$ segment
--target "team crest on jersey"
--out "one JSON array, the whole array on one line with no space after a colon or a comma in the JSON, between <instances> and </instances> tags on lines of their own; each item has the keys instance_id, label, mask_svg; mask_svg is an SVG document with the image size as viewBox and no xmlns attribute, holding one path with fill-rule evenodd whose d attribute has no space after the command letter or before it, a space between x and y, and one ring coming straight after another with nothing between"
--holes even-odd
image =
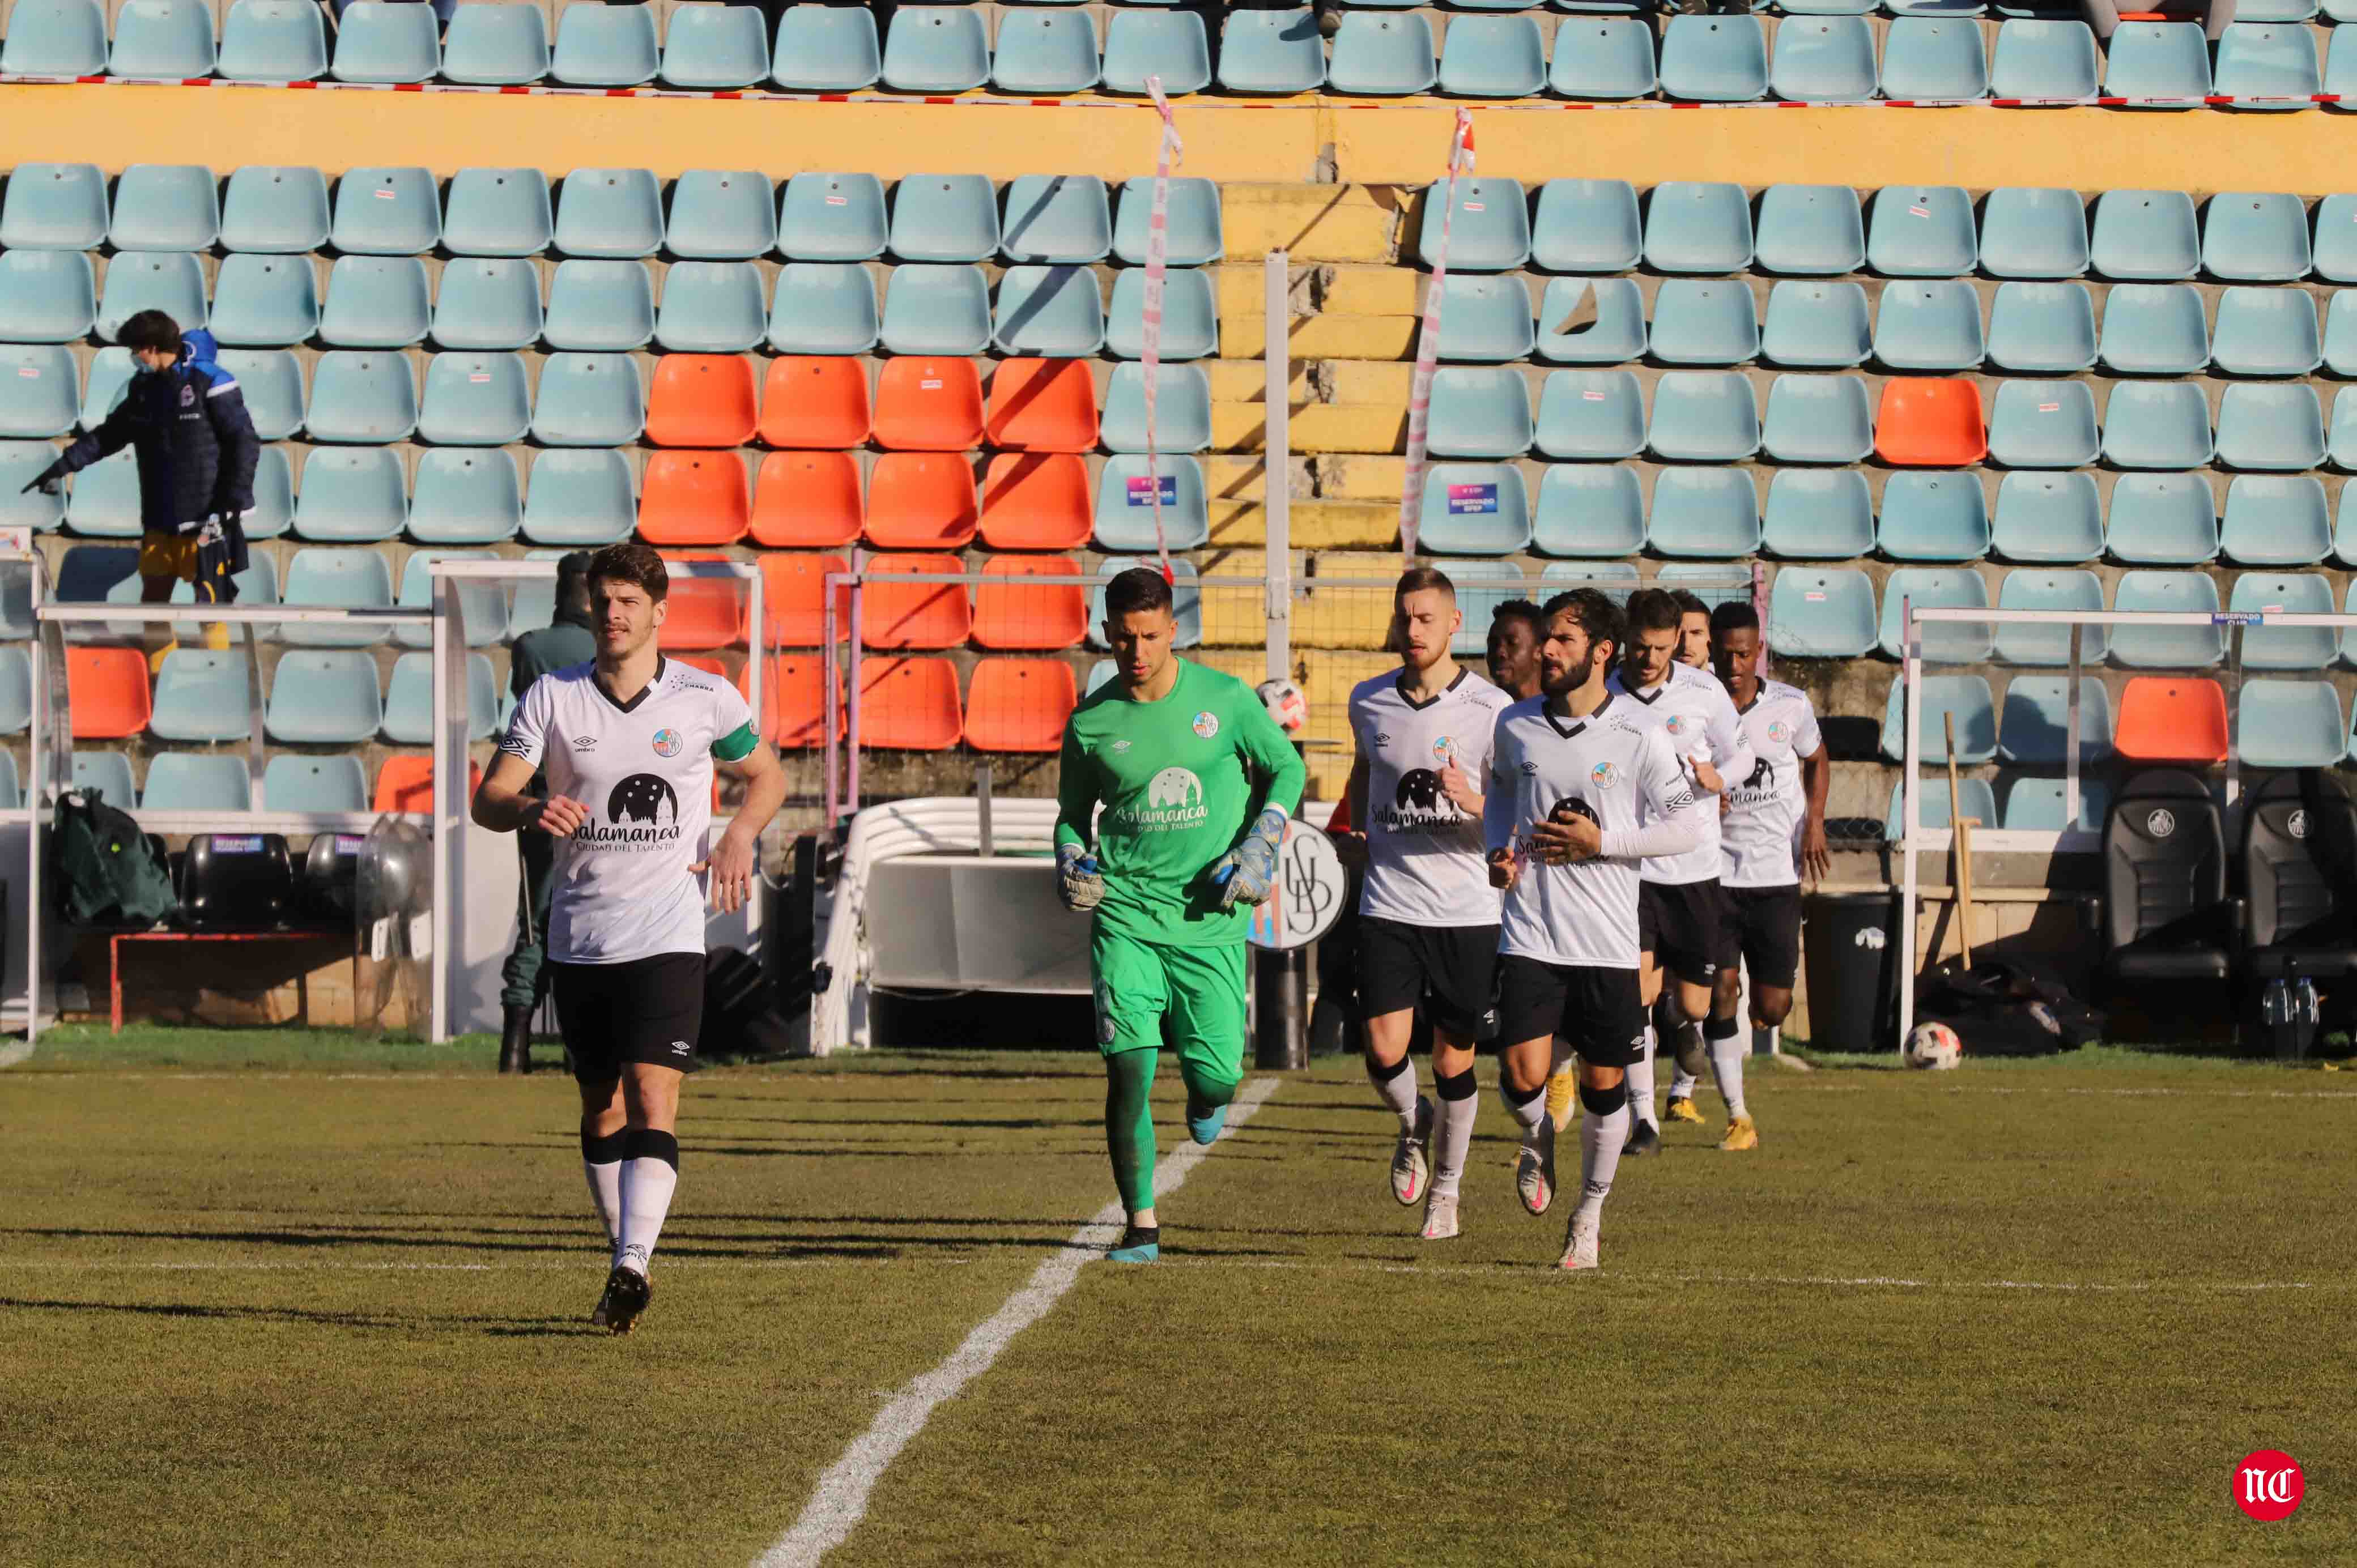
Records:
<instances>
[{"instance_id":1,"label":"team crest on jersey","mask_svg":"<svg viewBox=\"0 0 2357 1568\"><path fill-rule=\"evenodd\" d=\"M1436 761L1445 767L1455 766L1458 753L1458 744L1453 737L1444 735L1435 738L1432 744L1432 754Z\"/></svg>"},{"instance_id":2,"label":"team crest on jersey","mask_svg":"<svg viewBox=\"0 0 2357 1568\"><path fill-rule=\"evenodd\" d=\"M1207 710L1200 712L1194 716L1191 728L1200 738L1209 739L1216 736L1220 727L1219 720L1215 714Z\"/></svg>"},{"instance_id":3,"label":"team crest on jersey","mask_svg":"<svg viewBox=\"0 0 2357 1568\"><path fill-rule=\"evenodd\" d=\"M1591 780L1598 789L1608 789L1616 786L1621 774L1616 765L1609 759L1596 763L1591 770Z\"/></svg>"},{"instance_id":4,"label":"team crest on jersey","mask_svg":"<svg viewBox=\"0 0 2357 1568\"><path fill-rule=\"evenodd\" d=\"M183 384L179 390L179 403L182 408L194 407L196 401L196 394L192 385Z\"/></svg>"},{"instance_id":5,"label":"team crest on jersey","mask_svg":"<svg viewBox=\"0 0 2357 1568\"><path fill-rule=\"evenodd\" d=\"M1767 735L1771 741L1779 745L1788 744L1792 739L1793 728L1790 722L1781 717L1770 721L1767 727Z\"/></svg>"},{"instance_id":6,"label":"team crest on jersey","mask_svg":"<svg viewBox=\"0 0 2357 1568\"><path fill-rule=\"evenodd\" d=\"M683 738L678 731L667 727L658 731L652 738L651 745L656 755L667 758L677 756L683 745Z\"/></svg>"},{"instance_id":7,"label":"team crest on jersey","mask_svg":"<svg viewBox=\"0 0 2357 1568\"><path fill-rule=\"evenodd\" d=\"M1122 804L1114 814L1125 824L1139 832L1176 831L1198 826L1209 817L1200 778L1186 768L1174 766L1162 768L1148 781L1142 800Z\"/></svg>"},{"instance_id":8,"label":"team crest on jersey","mask_svg":"<svg viewBox=\"0 0 2357 1568\"><path fill-rule=\"evenodd\" d=\"M1665 717L1664 727L1668 734L1674 736L1684 736L1691 722L1685 714L1672 713Z\"/></svg>"}]
</instances>

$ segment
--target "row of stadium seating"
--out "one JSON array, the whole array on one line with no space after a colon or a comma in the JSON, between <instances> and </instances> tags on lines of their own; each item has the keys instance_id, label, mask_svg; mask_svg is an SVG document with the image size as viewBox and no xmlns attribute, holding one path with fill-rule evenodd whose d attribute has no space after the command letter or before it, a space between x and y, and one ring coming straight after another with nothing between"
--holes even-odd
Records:
<instances>
[{"instance_id":1,"label":"row of stadium seating","mask_svg":"<svg viewBox=\"0 0 2357 1568\"><path fill-rule=\"evenodd\" d=\"M254 810L314 812L430 810L432 771L429 757L417 754L389 755L376 771L374 790L360 756L279 754L267 760L258 800L243 756L195 752L166 752L150 759L143 793L126 752L77 750L72 758L74 787L99 789L109 803L127 809L210 811ZM14 755L0 749L0 809L16 810L23 804L19 770Z\"/></svg>"},{"instance_id":2,"label":"row of stadium seating","mask_svg":"<svg viewBox=\"0 0 2357 1568\"><path fill-rule=\"evenodd\" d=\"M1919 716L1919 753L1925 763L1947 762L1946 726L1953 721L1958 764L2013 763L2061 767L2067 758L2068 682L2062 677L2014 677L2000 705L1985 676L1969 674L1926 677ZM2223 763L2227 754L2227 703L2223 688L2214 680L2150 675L2129 678L2121 688L2116 724L2110 690L2101 679L2082 679L2079 731L2083 761L2101 765L2115 756L2128 760ZM2323 768L2357 756L2337 688L2330 681L2258 677L2240 682L2234 704L2233 746L2241 763L2259 768ZM1887 761L1905 760L1904 684L1894 680L1883 718L1880 750Z\"/></svg>"}]
</instances>

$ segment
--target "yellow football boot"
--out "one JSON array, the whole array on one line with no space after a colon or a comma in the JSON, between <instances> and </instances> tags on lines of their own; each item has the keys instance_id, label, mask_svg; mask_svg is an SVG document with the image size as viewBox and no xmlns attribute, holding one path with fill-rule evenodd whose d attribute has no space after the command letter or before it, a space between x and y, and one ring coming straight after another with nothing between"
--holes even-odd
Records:
<instances>
[{"instance_id":1,"label":"yellow football boot","mask_svg":"<svg viewBox=\"0 0 2357 1568\"><path fill-rule=\"evenodd\" d=\"M1664 1113L1664 1121L1702 1125L1705 1120L1698 1111L1690 1096L1672 1097L1667 1102Z\"/></svg>"},{"instance_id":2,"label":"yellow football boot","mask_svg":"<svg viewBox=\"0 0 2357 1568\"><path fill-rule=\"evenodd\" d=\"M1747 1114L1732 1117L1718 1147L1723 1152L1737 1152L1756 1149L1759 1144L1759 1137L1752 1118Z\"/></svg>"},{"instance_id":3,"label":"yellow football boot","mask_svg":"<svg viewBox=\"0 0 2357 1568\"><path fill-rule=\"evenodd\" d=\"M1565 1131L1571 1119L1578 1090L1575 1060L1567 1062L1548 1078L1545 1087L1545 1109L1557 1132Z\"/></svg>"}]
</instances>

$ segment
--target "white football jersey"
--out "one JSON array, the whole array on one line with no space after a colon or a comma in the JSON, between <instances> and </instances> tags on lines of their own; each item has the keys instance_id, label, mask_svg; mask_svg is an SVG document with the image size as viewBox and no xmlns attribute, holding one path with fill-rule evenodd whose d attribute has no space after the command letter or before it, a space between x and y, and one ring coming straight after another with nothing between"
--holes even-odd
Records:
<instances>
[{"instance_id":1,"label":"white football jersey","mask_svg":"<svg viewBox=\"0 0 2357 1568\"><path fill-rule=\"evenodd\" d=\"M1757 761L1742 782L1730 782L1728 811L1723 822L1724 884L1733 886L1781 886L1798 883L1797 846L1806 811L1800 758L1817 753L1822 742L1815 714L1806 693L1783 682L1764 679L1750 705L1738 711L1741 725Z\"/></svg>"},{"instance_id":2,"label":"white football jersey","mask_svg":"<svg viewBox=\"0 0 2357 1568\"><path fill-rule=\"evenodd\" d=\"M1546 711L1544 696L1517 702L1499 716L1485 811L1488 846L1523 851L1531 830L1563 806L1591 819L1606 832L1631 831L1690 811L1695 796L1660 725L1631 723L1627 697L1614 694L1584 719L1565 719ZM1563 965L1636 969L1640 966L1638 923L1639 862L1602 858L1555 866L1524 856L1516 884L1502 900L1500 951Z\"/></svg>"},{"instance_id":3,"label":"white football jersey","mask_svg":"<svg viewBox=\"0 0 2357 1568\"><path fill-rule=\"evenodd\" d=\"M1674 661L1664 682L1639 693L1627 687L1618 668L1608 676L1608 689L1625 700L1631 722L1661 726L1683 768L1692 757L1704 756L1725 782L1747 775L1753 766L1730 697L1714 673ZM1642 864L1642 880L1663 885L1689 884L1717 878L1722 870L1718 819L1716 810L1701 813L1702 842L1694 849L1675 856L1649 858Z\"/></svg>"},{"instance_id":4,"label":"white football jersey","mask_svg":"<svg viewBox=\"0 0 2357 1568\"><path fill-rule=\"evenodd\" d=\"M1489 775L1495 718L1513 699L1470 670L1461 670L1448 688L1420 704L1405 697L1397 671L1370 679L1352 689L1348 714L1358 756L1367 763L1366 822L1357 824L1366 836L1368 854L1360 911L1364 915L1418 925L1450 927L1494 925L1499 920L1500 893L1489 885L1481 818L1461 811L1441 788L1440 768L1453 764L1480 788Z\"/></svg>"},{"instance_id":5,"label":"white football jersey","mask_svg":"<svg viewBox=\"0 0 2357 1568\"><path fill-rule=\"evenodd\" d=\"M553 900L545 942L549 960L597 965L668 953L704 953L707 877L688 871L706 856L715 757L740 760L757 745L747 701L726 680L665 658L650 684L627 704L617 703L594 679L594 661L553 671L535 681L519 704L500 749L541 768L551 791L586 803L588 821L554 848Z\"/></svg>"}]
</instances>

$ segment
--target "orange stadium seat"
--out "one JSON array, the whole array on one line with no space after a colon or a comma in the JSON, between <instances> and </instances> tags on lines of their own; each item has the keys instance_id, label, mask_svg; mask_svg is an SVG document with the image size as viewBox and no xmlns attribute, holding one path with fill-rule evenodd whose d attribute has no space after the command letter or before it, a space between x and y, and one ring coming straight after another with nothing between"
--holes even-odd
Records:
<instances>
[{"instance_id":1,"label":"orange stadium seat","mask_svg":"<svg viewBox=\"0 0 2357 1568\"><path fill-rule=\"evenodd\" d=\"M2122 693L2114 744L2120 757L2135 761L2221 764L2226 759L2229 743L2226 704L2222 689L2215 681L2190 677L2141 676L2129 679Z\"/></svg>"},{"instance_id":2,"label":"orange stadium seat","mask_svg":"<svg viewBox=\"0 0 2357 1568\"><path fill-rule=\"evenodd\" d=\"M1092 450L1097 445L1099 427L1096 391L1088 363L1080 360L1018 358L1001 361L993 376L985 433L990 446L1021 451L1080 453Z\"/></svg>"},{"instance_id":3,"label":"orange stadium seat","mask_svg":"<svg viewBox=\"0 0 2357 1568\"><path fill-rule=\"evenodd\" d=\"M866 368L861 360L853 358L787 356L771 360L764 385L759 434L765 446L788 449L847 449L861 446L868 440L873 421Z\"/></svg>"},{"instance_id":4,"label":"orange stadium seat","mask_svg":"<svg viewBox=\"0 0 2357 1568\"><path fill-rule=\"evenodd\" d=\"M946 650L966 641L971 622L967 590L963 583L898 583L869 581L865 585L861 636L866 648ZM954 574L965 570L957 556L945 554L879 554L867 558L864 570L871 574Z\"/></svg>"},{"instance_id":5,"label":"orange stadium seat","mask_svg":"<svg viewBox=\"0 0 2357 1568\"><path fill-rule=\"evenodd\" d=\"M989 752L1052 753L1060 748L1062 732L1077 700L1073 671L1070 664L1055 660L984 659L974 669L967 706L967 739L977 749Z\"/></svg>"},{"instance_id":6,"label":"orange stadium seat","mask_svg":"<svg viewBox=\"0 0 2357 1568\"><path fill-rule=\"evenodd\" d=\"M434 765L430 756L410 753L387 756L378 772L371 810L378 812L404 812L430 813L433 808ZM469 798L481 782L482 769L479 765L469 763L468 790Z\"/></svg>"},{"instance_id":7,"label":"orange stadium seat","mask_svg":"<svg viewBox=\"0 0 2357 1568\"><path fill-rule=\"evenodd\" d=\"M739 355L668 354L658 361L649 399L646 436L654 446L712 448L740 446L752 441L758 423L757 388L750 359Z\"/></svg>"},{"instance_id":8,"label":"orange stadium seat","mask_svg":"<svg viewBox=\"0 0 2357 1568\"><path fill-rule=\"evenodd\" d=\"M1876 425L1876 451L1888 463L1902 466L1960 467L1979 464L1988 453L1986 422L1976 385L1966 379L1892 378L1884 384Z\"/></svg>"},{"instance_id":9,"label":"orange stadium seat","mask_svg":"<svg viewBox=\"0 0 2357 1568\"><path fill-rule=\"evenodd\" d=\"M1086 464L1080 456L1062 453L1003 453L991 456L983 482L979 535L987 546L1000 550L1073 550L1085 544L1091 530L1092 501Z\"/></svg>"},{"instance_id":10,"label":"orange stadium seat","mask_svg":"<svg viewBox=\"0 0 2357 1568\"><path fill-rule=\"evenodd\" d=\"M983 402L978 372L971 360L915 356L888 359L879 373L876 395L873 439L880 446L905 450L963 451L983 444Z\"/></svg>"},{"instance_id":11,"label":"orange stadium seat","mask_svg":"<svg viewBox=\"0 0 2357 1568\"><path fill-rule=\"evenodd\" d=\"M762 693L762 733L773 746L785 749L805 749L820 745L824 737L824 686L831 660L823 653L772 654L767 662ZM839 702L843 693L839 671L834 675Z\"/></svg>"},{"instance_id":12,"label":"orange stadium seat","mask_svg":"<svg viewBox=\"0 0 2357 1568\"><path fill-rule=\"evenodd\" d=\"M955 746L963 735L956 669L951 660L942 658L862 659L860 671L861 746L886 749L942 750Z\"/></svg>"},{"instance_id":13,"label":"orange stadium seat","mask_svg":"<svg viewBox=\"0 0 2357 1568\"><path fill-rule=\"evenodd\" d=\"M766 640L773 647L805 648L821 646L825 637L823 608L825 575L848 571L845 557L834 554L765 554L760 561ZM848 587L837 590L835 637L838 641L847 635L849 596Z\"/></svg>"},{"instance_id":14,"label":"orange stadium seat","mask_svg":"<svg viewBox=\"0 0 2357 1568\"><path fill-rule=\"evenodd\" d=\"M726 664L721 660L707 654L679 654L666 657L674 658L679 663L716 676L725 680L728 679ZM741 691L742 687L741 680L738 683Z\"/></svg>"},{"instance_id":15,"label":"orange stadium seat","mask_svg":"<svg viewBox=\"0 0 2357 1568\"><path fill-rule=\"evenodd\" d=\"M731 646L743 640L747 628L748 598L743 584L731 577L699 577L673 573L669 583L667 617L658 635L658 646L667 652L705 650ZM665 560L673 564L725 558L714 553L685 554L666 553Z\"/></svg>"},{"instance_id":16,"label":"orange stadium seat","mask_svg":"<svg viewBox=\"0 0 2357 1568\"><path fill-rule=\"evenodd\" d=\"M865 521L862 485L857 458L848 451L785 451L769 454L762 460L754 496L750 530L753 542L767 548L808 549L844 546L856 540Z\"/></svg>"},{"instance_id":17,"label":"orange stadium seat","mask_svg":"<svg viewBox=\"0 0 2357 1568\"><path fill-rule=\"evenodd\" d=\"M961 548L973 542L978 522L978 507L972 460L964 452L887 452L877 456L870 475L866 538L877 548L931 550Z\"/></svg>"},{"instance_id":18,"label":"orange stadium seat","mask_svg":"<svg viewBox=\"0 0 2357 1568\"><path fill-rule=\"evenodd\" d=\"M646 542L659 546L708 546L731 544L744 536L750 523L751 499L743 461L736 451L673 451L651 453L643 476L638 531Z\"/></svg>"},{"instance_id":19,"label":"orange stadium seat","mask_svg":"<svg viewBox=\"0 0 2357 1568\"><path fill-rule=\"evenodd\" d=\"M1088 593L1077 581L1061 585L1042 582L1017 585L1015 579L1079 578L1081 564L1061 554L994 557L984 566L984 581L976 589L972 639L982 648L1052 651L1079 645L1086 631Z\"/></svg>"},{"instance_id":20,"label":"orange stadium seat","mask_svg":"<svg viewBox=\"0 0 2357 1568\"><path fill-rule=\"evenodd\" d=\"M66 650L72 736L76 738L124 738L145 731L153 714L147 658L139 649L72 646Z\"/></svg>"}]
</instances>

